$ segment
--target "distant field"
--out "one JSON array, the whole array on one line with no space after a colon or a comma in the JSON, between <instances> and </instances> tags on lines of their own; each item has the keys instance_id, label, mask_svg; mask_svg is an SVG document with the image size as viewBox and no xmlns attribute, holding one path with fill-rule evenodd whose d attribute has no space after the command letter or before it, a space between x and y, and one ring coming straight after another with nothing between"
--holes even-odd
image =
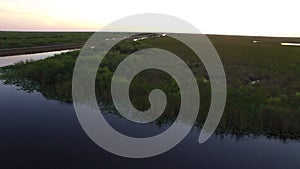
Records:
<instances>
[{"instance_id":1,"label":"distant field","mask_svg":"<svg viewBox=\"0 0 300 169\"><path fill-rule=\"evenodd\" d=\"M0 32L0 49L12 48L29 47L37 46L56 45L68 44L77 43L83 43L93 34L90 32Z\"/></svg>"},{"instance_id":2,"label":"distant field","mask_svg":"<svg viewBox=\"0 0 300 169\"><path fill-rule=\"evenodd\" d=\"M83 45L92 34L92 32L0 32L0 56L6 56L22 54L27 54L53 51L70 49L81 48Z\"/></svg>"},{"instance_id":3,"label":"distant field","mask_svg":"<svg viewBox=\"0 0 300 169\"><path fill-rule=\"evenodd\" d=\"M88 39L94 32L0 32L0 56L6 56L20 54L25 54L51 51L60 50L80 48ZM277 46L281 43L300 43L300 38L284 38L264 37L242 36L230 36L212 35L208 35L209 39L213 42L217 49L218 45L223 49L224 44L231 45L238 45L243 46L251 44L251 45L255 44L252 42L256 41L257 46Z\"/></svg>"},{"instance_id":4,"label":"distant field","mask_svg":"<svg viewBox=\"0 0 300 169\"><path fill-rule=\"evenodd\" d=\"M78 43L84 43L94 32L0 32L0 49L16 48L27 47L44 46L51 45L58 45ZM208 35L209 38L214 41L219 42L231 44L236 44L240 42L247 42L258 41L259 43L270 44L278 44L282 42L289 42L300 43L300 38L278 38L270 37L238 36L230 36L212 35Z\"/></svg>"}]
</instances>

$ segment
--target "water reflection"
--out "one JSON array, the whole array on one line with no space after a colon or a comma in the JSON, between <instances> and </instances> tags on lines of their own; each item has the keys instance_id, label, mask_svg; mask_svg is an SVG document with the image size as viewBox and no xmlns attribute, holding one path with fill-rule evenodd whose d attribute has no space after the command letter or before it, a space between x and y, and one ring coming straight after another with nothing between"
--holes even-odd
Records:
<instances>
[{"instance_id":1,"label":"water reflection","mask_svg":"<svg viewBox=\"0 0 300 169\"><path fill-rule=\"evenodd\" d=\"M300 43L281 43L282 46L300 46Z\"/></svg>"},{"instance_id":2,"label":"water reflection","mask_svg":"<svg viewBox=\"0 0 300 169\"><path fill-rule=\"evenodd\" d=\"M0 128L1 136L0 145L1 151L0 155L1 159L0 167L3 168L110 168L177 168L299 168L300 144L296 141L287 140L283 142L277 139L269 139L264 136L246 136L239 139L234 135L215 135L203 144L199 144L197 140L200 128L195 127L185 139L178 146L164 154L154 157L146 159L134 159L122 158L111 154L103 150L97 146L89 139L81 128L76 117L72 104L55 101L47 99L37 92L28 93L20 90L15 85L6 85L0 84L0 105L1 109ZM137 127L131 122L111 113L107 112L105 115L106 120L112 125L126 133L134 135L145 136L144 133L153 134L161 132L168 126L159 127L156 125L148 124L141 127Z\"/></svg>"},{"instance_id":3,"label":"water reflection","mask_svg":"<svg viewBox=\"0 0 300 169\"><path fill-rule=\"evenodd\" d=\"M260 92L260 88L240 88L240 90L229 90L226 109L225 110L220 123L216 131L216 134L221 135L233 135L237 138L242 138L251 135L256 137L259 136L264 136L271 138L279 139L283 141L291 139L294 140L300 140L300 132L298 124L297 111L285 113L280 109L272 111L265 108L263 112L251 105L257 104L265 100L263 92ZM46 98L52 100L57 100L63 103L72 103L71 90L71 84L70 79L66 79L60 84L43 84L22 79L8 79L4 82L7 84L20 86L18 87L24 91L31 92L38 91ZM167 92L166 93L168 100L167 106L163 114L158 119L154 121L152 125L159 127L172 124L177 117L180 106L180 95L174 95L179 90L175 84L175 87L165 86L166 87L161 89ZM131 89L132 103L140 110L146 110L150 107L147 97L149 92L154 88L159 88L159 86L148 86L145 79L139 80L143 75L138 75L131 85ZM99 82L96 82L96 93L101 109L105 111L106 114L113 114L121 118L122 116L114 109L109 91L109 89L101 90L101 87L107 87L108 85L102 82L99 87ZM202 127L206 119L209 99L204 99L201 103L199 115L195 124L195 126ZM285 96L281 96L277 98L273 98L268 100L273 107L278 106L285 107L282 103L284 103L289 99ZM200 92L202 94L201 98L209 98L210 93L204 93L209 90L209 84L202 82ZM166 81L168 80L165 74L160 74L160 77ZM244 100L256 101L258 103L246 102ZM143 76L151 77L146 71ZM244 106L245 108L241 110L239 106ZM147 90L139 90L144 87ZM167 84L173 84L175 83L167 82ZM256 93L252 94L255 89ZM242 103L238 105L235 103ZM154 77L153 72L151 72Z\"/></svg>"}]
</instances>

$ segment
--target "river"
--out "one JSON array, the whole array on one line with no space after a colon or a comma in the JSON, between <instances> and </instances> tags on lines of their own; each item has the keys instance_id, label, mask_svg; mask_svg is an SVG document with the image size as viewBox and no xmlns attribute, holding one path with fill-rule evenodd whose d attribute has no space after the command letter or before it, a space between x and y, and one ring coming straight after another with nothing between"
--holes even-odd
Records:
<instances>
[{"instance_id":1,"label":"river","mask_svg":"<svg viewBox=\"0 0 300 169\"><path fill-rule=\"evenodd\" d=\"M10 56L0 57L0 67L2 67L12 65L17 63L20 62L31 61L29 60L34 61L41 60L46 58L51 57L57 54L60 54L65 52L74 51L72 50L61 50L57 51L47 52L31 54L16 55Z\"/></svg>"}]
</instances>

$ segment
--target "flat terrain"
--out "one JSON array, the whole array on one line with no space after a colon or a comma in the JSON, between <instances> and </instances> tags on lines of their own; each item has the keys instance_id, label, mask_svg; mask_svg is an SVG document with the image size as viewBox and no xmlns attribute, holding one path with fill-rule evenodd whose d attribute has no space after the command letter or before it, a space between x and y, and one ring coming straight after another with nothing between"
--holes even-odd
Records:
<instances>
[{"instance_id":1,"label":"flat terrain","mask_svg":"<svg viewBox=\"0 0 300 169\"><path fill-rule=\"evenodd\" d=\"M27 54L60 50L72 49L81 48L83 45L94 32L0 32L0 56L6 56L22 54ZM264 37L256 36L258 37L248 36L228 36L212 35L208 35L209 39L216 45L220 43L226 44L239 45L247 44L256 41L257 44L264 45L278 45L281 43L300 43L300 38L270 37Z\"/></svg>"},{"instance_id":2,"label":"flat terrain","mask_svg":"<svg viewBox=\"0 0 300 169\"><path fill-rule=\"evenodd\" d=\"M42 52L46 52L60 50L72 49L81 48L86 41L92 34L91 32L0 32L0 56L6 56L22 54L26 54Z\"/></svg>"}]
</instances>

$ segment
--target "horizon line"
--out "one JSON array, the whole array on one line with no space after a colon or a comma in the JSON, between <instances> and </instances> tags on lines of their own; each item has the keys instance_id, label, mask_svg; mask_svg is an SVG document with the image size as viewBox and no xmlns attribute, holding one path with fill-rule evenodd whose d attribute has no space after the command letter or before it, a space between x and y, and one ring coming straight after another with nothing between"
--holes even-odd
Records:
<instances>
[{"instance_id":1,"label":"horizon line","mask_svg":"<svg viewBox=\"0 0 300 169\"><path fill-rule=\"evenodd\" d=\"M0 30L0 32L46 32L58 32L56 33L63 32L75 32L77 33L82 32L86 32L95 33L99 31L100 30ZM232 34L210 33L201 33L206 35L227 36L239 36L256 37L265 37L288 38L300 38L300 36L284 36L268 35L257 35L241 34Z\"/></svg>"}]
</instances>

